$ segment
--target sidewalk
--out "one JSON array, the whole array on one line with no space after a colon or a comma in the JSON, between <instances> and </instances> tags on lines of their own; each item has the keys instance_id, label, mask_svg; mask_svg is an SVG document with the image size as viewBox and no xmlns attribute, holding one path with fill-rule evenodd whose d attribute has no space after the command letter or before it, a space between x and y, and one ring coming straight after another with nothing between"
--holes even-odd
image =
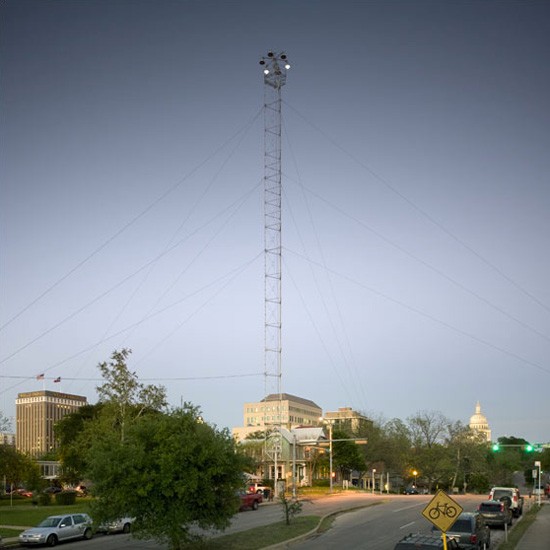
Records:
<instances>
[{"instance_id":1,"label":"sidewalk","mask_svg":"<svg viewBox=\"0 0 550 550\"><path fill-rule=\"evenodd\" d=\"M527 530L516 546L516 550L548 550L550 547L550 503L543 501L540 511L537 514L535 521Z\"/></svg>"}]
</instances>

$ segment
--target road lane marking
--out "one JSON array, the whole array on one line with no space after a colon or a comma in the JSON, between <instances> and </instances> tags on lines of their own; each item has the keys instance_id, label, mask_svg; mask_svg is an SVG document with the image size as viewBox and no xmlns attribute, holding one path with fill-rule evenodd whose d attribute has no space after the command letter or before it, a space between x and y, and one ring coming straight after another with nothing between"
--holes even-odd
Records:
<instances>
[{"instance_id":1,"label":"road lane marking","mask_svg":"<svg viewBox=\"0 0 550 550\"><path fill-rule=\"evenodd\" d=\"M399 529L404 529L416 523L417 522L413 521L411 522L406 524L400 527Z\"/></svg>"},{"instance_id":2,"label":"road lane marking","mask_svg":"<svg viewBox=\"0 0 550 550\"><path fill-rule=\"evenodd\" d=\"M396 513L409 509L422 506L425 506L425 502L421 503L419 503L412 505L407 506L399 509L393 510L394 513Z\"/></svg>"}]
</instances>

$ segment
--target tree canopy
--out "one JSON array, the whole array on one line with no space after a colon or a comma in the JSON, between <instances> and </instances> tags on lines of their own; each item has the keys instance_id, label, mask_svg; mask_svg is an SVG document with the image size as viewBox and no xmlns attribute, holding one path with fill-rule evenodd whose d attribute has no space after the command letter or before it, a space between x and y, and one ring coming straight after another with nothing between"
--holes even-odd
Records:
<instances>
[{"instance_id":1,"label":"tree canopy","mask_svg":"<svg viewBox=\"0 0 550 550\"><path fill-rule=\"evenodd\" d=\"M236 490L243 485L243 472L246 466L245 458L236 451L234 441L227 430L219 430L203 422L197 409L189 405L167 413L139 418L128 427L124 441L111 433L91 445L88 472L94 484L93 490L96 497L94 517L100 520L128 516L136 517L133 532L137 537L153 538L175 550L198 538L198 532L191 527L222 529L228 526L230 518L237 510Z\"/></svg>"}]
</instances>

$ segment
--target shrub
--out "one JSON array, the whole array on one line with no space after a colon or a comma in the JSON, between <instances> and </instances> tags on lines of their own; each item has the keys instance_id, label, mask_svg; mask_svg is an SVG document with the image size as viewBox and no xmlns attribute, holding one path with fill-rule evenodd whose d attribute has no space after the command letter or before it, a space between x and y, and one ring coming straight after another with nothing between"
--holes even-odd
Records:
<instances>
[{"instance_id":1,"label":"shrub","mask_svg":"<svg viewBox=\"0 0 550 550\"><path fill-rule=\"evenodd\" d=\"M36 504L40 506L46 506L51 504L51 498L50 494L46 493L40 492L33 497L33 504Z\"/></svg>"},{"instance_id":2,"label":"shrub","mask_svg":"<svg viewBox=\"0 0 550 550\"><path fill-rule=\"evenodd\" d=\"M71 505L75 504L76 500L76 491L65 491L55 494L55 501L57 505Z\"/></svg>"},{"instance_id":3,"label":"shrub","mask_svg":"<svg viewBox=\"0 0 550 550\"><path fill-rule=\"evenodd\" d=\"M314 479L312 485L314 487L329 487L330 485L330 480L326 479Z\"/></svg>"}]
</instances>

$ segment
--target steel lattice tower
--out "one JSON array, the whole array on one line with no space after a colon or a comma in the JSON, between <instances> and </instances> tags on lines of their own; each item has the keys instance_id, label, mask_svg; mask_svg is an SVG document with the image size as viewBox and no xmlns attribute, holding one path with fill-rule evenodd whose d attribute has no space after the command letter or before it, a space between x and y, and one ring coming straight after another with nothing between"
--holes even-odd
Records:
<instances>
[{"instance_id":1,"label":"steel lattice tower","mask_svg":"<svg viewBox=\"0 0 550 550\"><path fill-rule=\"evenodd\" d=\"M268 378L275 377L277 382L277 392L281 397L281 350L282 279L281 202L282 195L281 178L281 90L286 82L286 72L290 67L285 53L270 52L260 60L264 75L264 235L265 253L264 257L265 267L265 336L264 367L266 394L268 393Z\"/></svg>"}]
</instances>

